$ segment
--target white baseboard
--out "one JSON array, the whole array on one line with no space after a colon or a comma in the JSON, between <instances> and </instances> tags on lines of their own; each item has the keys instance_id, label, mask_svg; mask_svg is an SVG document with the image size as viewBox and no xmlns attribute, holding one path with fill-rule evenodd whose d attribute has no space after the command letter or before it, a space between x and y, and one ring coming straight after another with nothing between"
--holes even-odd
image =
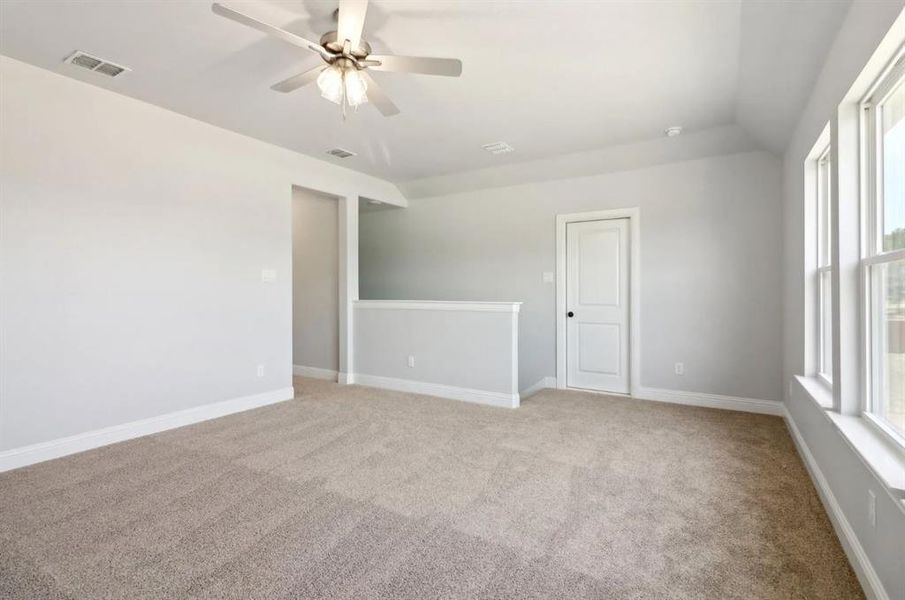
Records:
<instances>
[{"instance_id":1,"label":"white baseboard","mask_svg":"<svg viewBox=\"0 0 905 600\"><path fill-rule=\"evenodd\" d=\"M346 385L351 385L356 382L355 375L351 373L339 372L337 376L337 380L339 384Z\"/></svg>"},{"instance_id":2,"label":"white baseboard","mask_svg":"<svg viewBox=\"0 0 905 600\"><path fill-rule=\"evenodd\" d=\"M500 407L518 408L520 400L518 394L508 394L500 392L495 392L401 379L361 374L355 374L353 379L355 384L372 387L426 395Z\"/></svg>"},{"instance_id":3,"label":"white baseboard","mask_svg":"<svg viewBox=\"0 0 905 600\"><path fill-rule=\"evenodd\" d=\"M114 426L0 452L0 473L9 470L69 455L107 445L236 413L283 401L292 399L295 393L291 387L253 395L227 400Z\"/></svg>"},{"instance_id":4,"label":"white baseboard","mask_svg":"<svg viewBox=\"0 0 905 600\"><path fill-rule=\"evenodd\" d=\"M531 396L544 389L552 389L556 388L556 377L547 376L520 392L520 398L523 400Z\"/></svg>"},{"instance_id":5,"label":"white baseboard","mask_svg":"<svg viewBox=\"0 0 905 600\"><path fill-rule=\"evenodd\" d=\"M662 389L656 388L642 387L632 391L632 396L639 399L671 403L755 413L782 416L784 412L784 406L780 401L727 396L704 393Z\"/></svg>"},{"instance_id":6,"label":"white baseboard","mask_svg":"<svg viewBox=\"0 0 905 600\"><path fill-rule=\"evenodd\" d=\"M322 368L298 365L293 365L293 375L333 381L337 381L338 376L338 372L334 370Z\"/></svg>"},{"instance_id":7,"label":"white baseboard","mask_svg":"<svg viewBox=\"0 0 905 600\"><path fill-rule=\"evenodd\" d=\"M867 597L872 600L890 600L879 577L846 517L801 433L788 411L784 410L785 421L799 454L802 458L846 554Z\"/></svg>"}]
</instances>

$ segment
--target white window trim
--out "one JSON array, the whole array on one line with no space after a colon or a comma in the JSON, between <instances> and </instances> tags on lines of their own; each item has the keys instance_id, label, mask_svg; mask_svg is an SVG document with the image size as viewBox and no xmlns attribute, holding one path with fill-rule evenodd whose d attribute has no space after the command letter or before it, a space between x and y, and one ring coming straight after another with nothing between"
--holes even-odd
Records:
<instances>
[{"instance_id":1,"label":"white window trim","mask_svg":"<svg viewBox=\"0 0 905 600\"><path fill-rule=\"evenodd\" d=\"M905 77L905 45L903 45L871 86L860 103L860 137L862 148L860 159L862 206L862 258L860 262L861 331L861 345L860 349L862 370L861 383L861 418L876 432L886 440L895 444L900 450L905 451L905 435L895 429L873 412L874 387L877 377L872 360L876 350L871 317L873 305L870 271L873 266L905 259L905 249L883 251L880 213L883 209L882 187L876 184L883 178L882 161L878 160L880 139L879 129L882 125L875 112L898 87Z\"/></svg>"},{"instance_id":2,"label":"white window trim","mask_svg":"<svg viewBox=\"0 0 905 600\"><path fill-rule=\"evenodd\" d=\"M905 437L896 430L892 428L889 424L872 413L865 411L862 416L866 422L870 424L873 429L881 434L882 437L900 447L900 449L905 450Z\"/></svg>"},{"instance_id":3,"label":"white window trim","mask_svg":"<svg viewBox=\"0 0 905 600\"><path fill-rule=\"evenodd\" d=\"M852 448L863 463L883 483L883 487L896 502L902 502L905 509L905 452L897 443L891 443L891 438L877 434L878 429L872 424L870 419L859 416L843 415L828 407L832 400L832 394L813 377L795 376L806 397L816 404L824 415L838 430L842 438Z\"/></svg>"},{"instance_id":4,"label":"white window trim","mask_svg":"<svg viewBox=\"0 0 905 600\"><path fill-rule=\"evenodd\" d=\"M816 376L827 387L832 388L832 373L825 373L822 369L823 365L828 361L832 371L832 355L827 359L824 355L825 346L824 342L825 328L823 324L824 310L824 303L827 297L823 292L823 276L827 273L832 273L832 265L827 265L816 268L816 280L815 284L816 298L817 327L816 354L817 361Z\"/></svg>"},{"instance_id":5,"label":"white window trim","mask_svg":"<svg viewBox=\"0 0 905 600\"><path fill-rule=\"evenodd\" d=\"M878 132L881 124L876 117L876 107L884 103L896 89L905 76L905 45L891 62L871 87L861 102L862 128L861 137L864 150L861 155L862 163L862 173L868 171L863 178L864 184L862 188L863 202L866 209L864 235L865 244L863 253L866 258L884 254L881 247L882 234L880 230L882 219L877 218L883 209L882 195L884 191L876 186L876 181L883 179L882 162L876 160L880 139Z\"/></svg>"},{"instance_id":6,"label":"white window trim","mask_svg":"<svg viewBox=\"0 0 905 600\"><path fill-rule=\"evenodd\" d=\"M897 442L862 409L864 405L866 330L862 268L862 259L868 256L868 216L863 168L865 148L862 101L889 68L905 51L905 15L900 15L834 110L830 123L819 136L804 159L804 201L804 301L803 374L789 382L788 397L792 403L786 417L794 428L792 410L798 390L802 390L802 401L812 401L873 475L878 486L888 494L898 508L905 511L905 446ZM844 228L840 228L833 243L834 285L847 304L833 316L834 329L842 331L834 352L839 366L834 365L835 385L831 390L816 377L815 327L818 319L811 313L817 305L813 285L817 264L814 221L816 213L814 174L817 159L831 135L834 164L834 210L844 209ZM859 545L851 550L846 549L854 564L870 564ZM879 598L885 595L882 584L868 573L866 577Z\"/></svg>"},{"instance_id":7,"label":"white window trim","mask_svg":"<svg viewBox=\"0 0 905 600\"><path fill-rule=\"evenodd\" d=\"M825 167L831 159L832 140L831 139L819 154L815 162L815 217L816 233L815 238L816 246L815 295L816 339L816 358L815 373L818 381L832 390L832 356L829 357L830 373L823 372L823 367L827 360L824 354L824 337L826 329L823 322L825 312L824 305L826 298L823 287L823 276L827 273L832 273L832 236L826 248L827 256L824 264L821 259L826 236L831 233L832 227L825 213L832 214L830 193L827 184L830 177Z\"/></svg>"}]
</instances>

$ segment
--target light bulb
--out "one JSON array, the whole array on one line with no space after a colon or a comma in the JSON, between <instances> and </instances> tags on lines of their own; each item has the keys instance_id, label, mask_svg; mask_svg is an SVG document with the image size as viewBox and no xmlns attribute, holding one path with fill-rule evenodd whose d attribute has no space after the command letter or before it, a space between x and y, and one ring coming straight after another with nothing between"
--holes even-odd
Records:
<instances>
[{"instance_id":1,"label":"light bulb","mask_svg":"<svg viewBox=\"0 0 905 600\"><path fill-rule=\"evenodd\" d=\"M349 106L356 107L361 104L367 102L367 98L366 94L367 88L367 84L359 71L354 68L348 68L344 74L346 100Z\"/></svg>"},{"instance_id":2,"label":"light bulb","mask_svg":"<svg viewBox=\"0 0 905 600\"><path fill-rule=\"evenodd\" d=\"M341 104L343 100L343 70L339 67L335 65L327 68L321 72L317 79L317 84L323 97L328 100L337 104Z\"/></svg>"}]
</instances>

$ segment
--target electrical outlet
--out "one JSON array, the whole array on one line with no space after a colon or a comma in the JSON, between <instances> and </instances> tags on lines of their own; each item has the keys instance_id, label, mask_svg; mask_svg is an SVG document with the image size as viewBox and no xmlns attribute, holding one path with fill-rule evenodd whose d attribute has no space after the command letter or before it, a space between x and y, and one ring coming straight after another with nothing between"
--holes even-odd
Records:
<instances>
[{"instance_id":1,"label":"electrical outlet","mask_svg":"<svg viewBox=\"0 0 905 600\"><path fill-rule=\"evenodd\" d=\"M870 524L872 528L876 528L876 496L872 490L868 490L868 519Z\"/></svg>"},{"instance_id":2,"label":"electrical outlet","mask_svg":"<svg viewBox=\"0 0 905 600\"><path fill-rule=\"evenodd\" d=\"M684 363L678 362L676 363L675 364L675 374L680 376L684 375Z\"/></svg>"},{"instance_id":3,"label":"electrical outlet","mask_svg":"<svg viewBox=\"0 0 905 600\"><path fill-rule=\"evenodd\" d=\"M275 282L277 277L275 269L264 268L261 272L261 277L263 282L268 283Z\"/></svg>"},{"instance_id":4,"label":"electrical outlet","mask_svg":"<svg viewBox=\"0 0 905 600\"><path fill-rule=\"evenodd\" d=\"M409 368L414 368L415 364L415 358L413 355L409 355L407 360L407 364Z\"/></svg>"},{"instance_id":5,"label":"electrical outlet","mask_svg":"<svg viewBox=\"0 0 905 600\"><path fill-rule=\"evenodd\" d=\"M257 376L259 377L263 377L265 373L265 366L263 365L258 365L257 368Z\"/></svg>"},{"instance_id":6,"label":"electrical outlet","mask_svg":"<svg viewBox=\"0 0 905 600\"><path fill-rule=\"evenodd\" d=\"M545 283L553 283L554 281L554 273L552 272L543 272L542 277L542 281Z\"/></svg>"}]
</instances>

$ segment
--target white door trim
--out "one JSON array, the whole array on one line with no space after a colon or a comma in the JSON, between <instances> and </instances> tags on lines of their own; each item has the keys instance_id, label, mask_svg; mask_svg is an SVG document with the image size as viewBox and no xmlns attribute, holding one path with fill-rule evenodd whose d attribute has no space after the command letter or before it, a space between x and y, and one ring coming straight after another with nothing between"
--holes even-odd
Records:
<instances>
[{"instance_id":1,"label":"white door trim","mask_svg":"<svg viewBox=\"0 0 905 600\"><path fill-rule=\"evenodd\" d=\"M640 209L637 207L566 214L556 215L556 372L557 388L566 389L567 376L566 363L566 227L567 223L628 218L630 231L630 296L629 333L630 355L629 367L630 377L630 395L636 395L640 389L641 341L641 313L640 308L641 262Z\"/></svg>"}]
</instances>

